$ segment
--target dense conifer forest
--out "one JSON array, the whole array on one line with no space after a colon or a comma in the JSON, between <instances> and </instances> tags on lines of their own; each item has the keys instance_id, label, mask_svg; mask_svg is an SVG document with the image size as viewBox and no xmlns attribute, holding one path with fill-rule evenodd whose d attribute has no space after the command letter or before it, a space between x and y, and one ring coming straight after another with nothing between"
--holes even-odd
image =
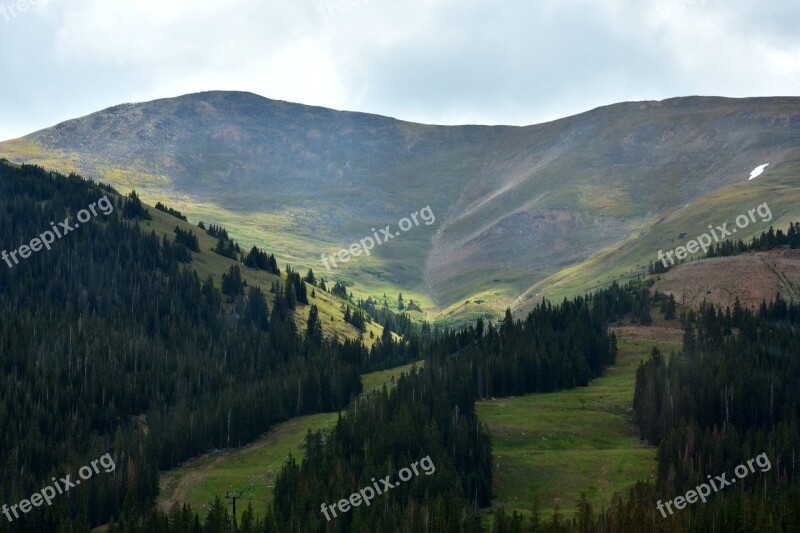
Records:
<instances>
[{"instance_id":1,"label":"dense conifer forest","mask_svg":"<svg viewBox=\"0 0 800 533\"><path fill-rule=\"evenodd\" d=\"M146 215L137 198L120 199L107 187L99 187L77 176L63 177L28 165L18 168L0 162L0 243L9 252L107 194L119 208L109 217L99 216L13 268L0 267L0 362L3 382L0 388L0 454L3 458L0 500L12 503L28 497L56 476L62 476L109 452L118 466L113 475L97 475L91 483L46 507L38 507L11 525L0 520L0 531L57 531L60 524L94 526L106 523L124 508L148 512L157 492L158 472L213 449L244 445L265 432L271 425L298 415L342 409L361 391L359 362L364 347L300 334L284 299L270 306L256 288L226 298L210 279L202 280L178 261L175 242L143 230L138 215Z\"/></svg>"},{"instance_id":2,"label":"dense conifer forest","mask_svg":"<svg viewBox=\"0 0 800 533\"><path fill-rule=\"evenodd\" d=\"M698 312L690 311L682 317L685 334L682 352L667 355L654 348L651 357L638 368L634 401L635 418L643 439L658 446L658 475L656 484L639 483L626 494L616 496L610 510L593 510L585 500L579 506L580 511L574 519L557 516L547 520L497 512L494 518L495 532L512 533L528 531L558 532L565 531L627 532L632 531L685 532L702 531L795 531L800 517L800 492L797 481L797 458L800 441L800 396L797 390L800 372L800 308L777 295L771 303L764 302L757 311L738 306L724 310L703 304ZM664 517L656 508L657 502L671 500L724 473L738 484L715 491L706 503L697 502ZM741 480L734 476L735 468L764 453L772 466L765 470L757 467Z\"/></svg>"},{"instance_id":3,"label":"dense conifer forest","mask_svg":"<svg viewBox=\"0 0 800 533\"><path fill-rule=\"evenodd\" d=\"M288 459L276 480L274 504L265 517L246 512L238 530L247 533L289 531L482 531L479 512L491 504L493 474L490 436L475 414L476 400L583 387L615 361L618 344L606 325L623 319L647 325L654 303L674 312L664 295L651 296L648 283L618 285L556 304L543 300L521 321L509 312L496 324L480 319L461 331L420 326L369 301L351 302L343 285L335 284L351 323L377 319L385 328L370 350L360 341L323 338L316 306L309 303L307 290L325 290L325 282L289 268L269 292L244 284L238 264L230 267L217 288L211 278L201 279L191 267L191 251L198 251L196 235L176 228L173 238L160 237L143 225L150 215L134 193L124 198L109 187L29 166L16 167L0 160L0 245L9 252L106 195L116 211L89 221L13 267L0 266L0 364L3 370L0 391L0 502L17 502L108 452L115 459L115 472L98 474L83 486L11 523L0 519L0 532L81 531L108 523L112 532L224 532L231 526L226 504L219 498L202 514L185 505L164 513L153 509L160 472L214 449L242 446L265 433L273 424L301 415L339 410L342 414L330 432L307 434L303 460ZM643 439L658 447L658 483L642 483L616 498L610 509L593 509L583 498L576 517L507 514L500 509L490 516L495 532L540 531L788 531L797 521L796 451L799 438L800 307L778 296L758 309L717 309L709 305L681 314L685 340L681 353L663 354L656 349L637 371L633 415ZM655 501L669 499L764 452L773 467L665 519L656 510ZM329 522L320 511L321 504L334 502L428 455L436 467L435 474L419 476ZM363 395L360 374L425 358L425 367L398 378L395 386ZM255 248L243 259L252 267L281 274L273 257ZM765 234L764 247L791 246L797 233L794 224L787 233ZM299 329L291 309L309 305L309 323ZM224 243L232 243L225 229L212 225L207 231Z\"/></svg>"}]
</instances>

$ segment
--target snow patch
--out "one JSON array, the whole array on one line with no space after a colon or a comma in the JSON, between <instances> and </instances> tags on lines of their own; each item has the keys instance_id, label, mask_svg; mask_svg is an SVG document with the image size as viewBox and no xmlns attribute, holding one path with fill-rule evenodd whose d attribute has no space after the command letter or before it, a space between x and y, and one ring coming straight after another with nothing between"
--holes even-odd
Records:
<instances>
[{"instance_id":1,"label":"snow patch","mask_svg":"<svg viewBox=\"0 0 800 533\"><path fill-rule=\"evenodd\" d=\"M761 175L769 164L770 163L766 163L755 168L750 174L748 181L753 179Z\"/></svg>"}]
</instances>

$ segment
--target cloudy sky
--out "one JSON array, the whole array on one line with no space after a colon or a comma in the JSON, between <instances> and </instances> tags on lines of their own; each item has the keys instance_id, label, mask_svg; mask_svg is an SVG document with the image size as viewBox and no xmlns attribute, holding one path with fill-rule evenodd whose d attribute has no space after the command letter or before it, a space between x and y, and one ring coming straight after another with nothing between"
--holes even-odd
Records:
<instances>
[{"instance_id":1,"label":"cloudy sky","mask_svg":"<svg viewBox=\"0 0 800 533\"><path fill-rule=\"evenodd\" d=\"M0 0L0 139L11 138L113 105L216 89L247 90L272 98L342 109L371 112L424 123L533 124L616 102L659 99L693 94L735 96L800 95L800 2L794 0L458 0Z\"/></svg>"}]
</instances>

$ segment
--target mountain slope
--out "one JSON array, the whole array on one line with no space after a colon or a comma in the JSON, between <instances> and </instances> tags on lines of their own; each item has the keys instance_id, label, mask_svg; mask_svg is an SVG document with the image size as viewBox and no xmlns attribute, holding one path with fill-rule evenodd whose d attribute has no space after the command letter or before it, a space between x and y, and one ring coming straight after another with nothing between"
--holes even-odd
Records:
<instances>
[{"instance_id":1,"label":"mountain slope","mask_svg":"<svg viewBox=\"0 0 800 533\"><path fill-rule=\"evenodd\" d=\"M221 222L235 231L244 245L259 244L300 268L324 269L319 255L334 253L388 225L395 229L400 219L429 205L437 220L430 226L423 224L324 275L351 283L373 295L404 293L443 316L457 319L480 314L496 315L507 305L519 304L518 295L546 295L535 284L555 275L559 277L605 250L624 254L626 241L649 231L655 242L673 238L664 224L686 207L729 185L744 182L754 166L770 162L762 182L783 169L786 187L796 187L798 174L793 152L800 146L800 98L733 99L696 97L612 105L549 123L529 127L481 126L446 127L414 124L383 117L273 101L248 93L210 92L139 104L121 105L1 144L0 156L82 171L124 189L136 188L147 201L167 201L194 219ZM635 276L634 263L624 262L622 276ZM595 286L583 278L574 284L583 289Z\"/></svg>"},{"instance_id":2,"label":"mountain slope","mask_svg":"<svg viewBox=\"0 0 800 533\"><path fill-rule=\"evenodd\" d=\"M800 150L789 151L767 174L752 181L743 181L722 187L660 218L631 236L623 242L612 246L576 265L570 265L533 285L519 298L517 308L523 311L530 308L543 297L559 299L567 295L582 293L616 280L626 280L645 275L650 264L659 262L658 252L672 250L701 235L709 233L709 224L714 228L724 224L735 233L726 239L749 242L751 238L768 230L770 226L784 230L800 216ZM765 291L774 296L775 285L764 277L748 276L749 281L760 293ZM737 217L759 206L766 216L756 215L745 228L738 228L735 223ZM689 287L690 291L699 290L707 280L691 278L700 285ZM689 261L699 259L703 251L688 256ZM743 293L740 298L750 299ZM691 262L685 266L691 270Z\"/></svg>"},{"instance_id":3,"label":"mountain slope","mask_svg":"<svg viewBox=\"0 0 800 533\"><path fill-rule=\"evenodd\" d=\"M77 530L105 523L126 505L150 504L157 491L158 471L211 449L247 443L275 424L297 415L344 409L352 395L361 393L359 373L363 351L354 345L304 334L290 317L296 307L290 298L276 298L267 306L268 293L232 280L219 291L207 276L202 280L192 266L202 262L207 273L219 267L209 253L190 254L193 244L179 245L169 233L180 222L164 213L148 215L134 196L122 199L112 188L26 166L13 166L0 159L0 239L4 265L0 270L0 303L2 307L0 363L0 423L5 437L0 448L10 462L2 471L2 500L19 501L40 488L55 472L69 472L103 454L119 466L112 476L103 475L47 509L35 510L4 531L54 531L74 518ZM273 282L253 272L250 282ZM286 287L302 294L293 284Z\"/></svg>"},{"instance_id":4,"label":"mountain slope","mask_svg":"<svg viewBox=\"0 0 800 533\"><path fill-rule=\"evenodd\" d=\"M678 302L696 308L704 301L723 308L728 307L732 308L737 297L743 307L757 308L763 302L771 302L778 292L787 301L800 301L800 250L780 249L737 256L706 259L686 264L663 275L654 285L654 289L667 294L673 294Z\"/></svg>"}]
</instances>

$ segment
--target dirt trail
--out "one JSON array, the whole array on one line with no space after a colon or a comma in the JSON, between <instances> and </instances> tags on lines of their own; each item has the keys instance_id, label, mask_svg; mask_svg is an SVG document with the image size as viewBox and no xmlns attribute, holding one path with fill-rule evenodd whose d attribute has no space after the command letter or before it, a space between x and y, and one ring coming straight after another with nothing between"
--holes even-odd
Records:
<instances>
[{"instance_id":1,"label":"dirt trail","mask_svg":"<svg viewBox=\"0 0 800 533\"><path fill-rule=\"evenodd\" d=\"M271 430L262 438L243 448L231 450L223 450L211 453L196 459L189 460L181 465L175 470L163 473L160 482L161 496L158 500L157 505L163 511L168 511L174 503L182 504L187 501L189 493L195 484L208 477L208 473L220 467L224 461L250 453L266 446L275 444L292 429L291 420L279 425Z\"/></svg>"}]
</instances>

